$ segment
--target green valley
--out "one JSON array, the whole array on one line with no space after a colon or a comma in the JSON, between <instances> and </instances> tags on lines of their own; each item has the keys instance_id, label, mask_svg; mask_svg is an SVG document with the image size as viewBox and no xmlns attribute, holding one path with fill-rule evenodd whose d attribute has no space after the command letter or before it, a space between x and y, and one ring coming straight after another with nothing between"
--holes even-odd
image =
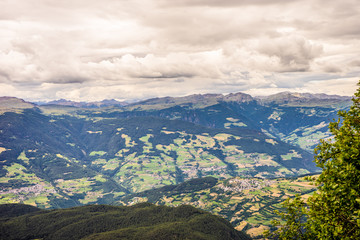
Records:
<instances>
[{"instance_id":1,"label":"green valley","mask_svg":"<svg viewBox=\"0 0 360 240\"><path fill-rule=\"evenodd\" d=\"M246 231L253 236L258 236L261 231L269 226L269 220L274 217L273 210L279 208L281 201L298 193L305 197L315 189L297 176L316 173L318 169L313 162L313 149L320 139L329 137L327 126L338 110L347 108L350 104L349 98L323 95L278 95L257 99L244 93L224 95L215 94L195 95L179 98L159 98L131 104L113 105L87 107L69 102L64 105L51 104L45 105L35 105L16 98L0 98L0 204L21 203L36 206L43 209L64 208L93 204L110 204L127 205L147 201L160 205L177 206L186 203L224 217L240 230Z\"/></svg>"}]
</instances>

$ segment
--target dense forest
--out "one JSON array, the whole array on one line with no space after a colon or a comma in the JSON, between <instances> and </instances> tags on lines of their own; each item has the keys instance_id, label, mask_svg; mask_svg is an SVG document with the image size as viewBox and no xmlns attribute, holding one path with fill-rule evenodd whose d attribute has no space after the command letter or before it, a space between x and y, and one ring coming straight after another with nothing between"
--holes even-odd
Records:
<instances>
[{"instance_id":1,"label":"dense forest","mask_svg":"<svg viewBox=\"0 0 360 240\"><path fill-rule=\"evenodd\" d=\"M66 209L52 210L43 210L30 206L18 204L8 204L0 205L1 218L0 219L0 239L33 239L56 240L101 239L105 240L118 239L158 239L169 240L173 239L234 240L251 239L243 233L235 230L230 223L219 217L193 207L184 205L175 208L171 207L158 206L148 203L142 203L129 207L120 207L104 205L91 205Z\"/></svg>"}]
</instances>

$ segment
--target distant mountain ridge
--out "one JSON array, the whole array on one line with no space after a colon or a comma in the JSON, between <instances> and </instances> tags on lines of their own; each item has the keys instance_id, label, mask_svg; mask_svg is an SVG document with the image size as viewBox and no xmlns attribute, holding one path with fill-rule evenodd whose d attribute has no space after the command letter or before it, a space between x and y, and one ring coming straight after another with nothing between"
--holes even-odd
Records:
<instances>
[{"instance_id":1,"label":"distant mountain ridge","mask_svg":"<svg viewBox=\"0 0 360 240\"><path fill-rule=\"evenodd\" d=\"M299 106L303 105L322 106L328 106L332 104L337 104L345 101L349 101L352 97L335 95L319 94L302 93L290 92L282 92L276 94L257 98L264 104L271 104Z\"/></svg>"},{"instance_id":2,"label":"distant mountain ridge","mask_svg":"<svg viewBox=\"0 0 360 240\"><path fill-rule=\"evenodd\" d=\"M267 99L285 98L289 97L298 98L306 98L325 99L335 99L344 100L352 98L348 96L332 95L330 95L322 93L315 94L309 93L305 93L291 92L287 91L285 92L281 92L279 93L261 97Z\"/></svg>"},{"instance_id":3,"label":"distant mountain ridge","mask_svg":"<svg viewBox=\"0 0 360 240\"><path fill-rule=\"evenodd\" d=\"M231 93L226 95L220 94L195 94L182 97L170 97L154 98L142 101L129 104L130 106L153 105L160 105L160 104L168 106L171 105L194 104L206 106L212 105L221 102L237 102L241 103L254 101L255 99L250 95L243 93L240 92L236 93Z\"/></svg>"},{"instance_id":4,"label":"distant mountain ridge","mask_svg":"<svg viewBox=\"0 0 360 240\"><path fill-rule=\"evenodd\" d=\"M314 104L320 106L350 101L351 97L347 96L320 94L289 92L282 92L266 96L254 97L248 94L237 92L239 93L221 94L195 94L182 97L162 97L152 98L131 103L124 101L118 101L114 99L105 99L101 101L89 102L79 102L63 99L46 102L37 102L31 103L15 97L0 97L0 108L11 103L11 100L14 108L15 104L15 99L17 99L19 107L24 106L24 108L33 107L37 105L41 106L44 105L51 105L70 106L80 108L90 108L113 107L126 107L163 105L168 107L178 105L195 104L203 106L208 106L216 104L216 103L225 102L250 103L255 101L262 104L295 105ZM21 105L20 102L23 104L31 104L29 105Z\"/></svg>"},{"instance_id":5,"label":"distant mountain ridge","mask_svg":"<svg viewBox=\"0 0 360 240\"><path fill-rule=\"evenodd\" d=\"M126 102L121 102L114 99L106 99L101 101L91 102L78 102L64 99L60 99L58 100L46 102L38 102L34 104L41 105L54 105L69 106L81 108L97 108L113 106L120 107L128 105L128 103Z\"/></svg>"}]
</instances>

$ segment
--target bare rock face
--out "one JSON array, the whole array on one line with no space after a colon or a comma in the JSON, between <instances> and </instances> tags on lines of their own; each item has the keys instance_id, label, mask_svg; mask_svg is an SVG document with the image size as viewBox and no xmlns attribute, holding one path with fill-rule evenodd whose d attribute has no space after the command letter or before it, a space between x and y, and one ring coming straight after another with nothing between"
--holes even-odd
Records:
<instances>
[{"instance_id":1,"label":"bare rock face","mask_svg":"<svg viewBox=\"0 0 360 240\"><path fill-rule=\"evenodd\" d=\"M239 92L240 93L231 93L223 97L224 101L230 102L236 102L240 103L245 102L249 102L254 101L254 98L251 96L250 95Z\"/></svg>"}]
</instances>

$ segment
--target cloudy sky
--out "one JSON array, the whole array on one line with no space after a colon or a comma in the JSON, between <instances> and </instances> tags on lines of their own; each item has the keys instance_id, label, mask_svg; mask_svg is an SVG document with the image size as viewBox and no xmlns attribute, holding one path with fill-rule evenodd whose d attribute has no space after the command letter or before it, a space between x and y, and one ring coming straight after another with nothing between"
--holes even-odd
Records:
<instances>
[{"instance_id":1,"label":"cloudy sky","mask_svg":"<svg viewBox=\"0 0 360 240\"><path fill-rule=\"evenodd\" d=\"M290 91L347 95L352 95L357 88L356 84L360 78L360 0L162 0L0 0L0 96L14 96L33 101L53 100L63 98L79 101L92 101L112 98L132 101L145 98L167 96L182 96L197 93L216 93L245 92L254 95L265 95L282 91Z\"/></svg>"}]
</instances>

